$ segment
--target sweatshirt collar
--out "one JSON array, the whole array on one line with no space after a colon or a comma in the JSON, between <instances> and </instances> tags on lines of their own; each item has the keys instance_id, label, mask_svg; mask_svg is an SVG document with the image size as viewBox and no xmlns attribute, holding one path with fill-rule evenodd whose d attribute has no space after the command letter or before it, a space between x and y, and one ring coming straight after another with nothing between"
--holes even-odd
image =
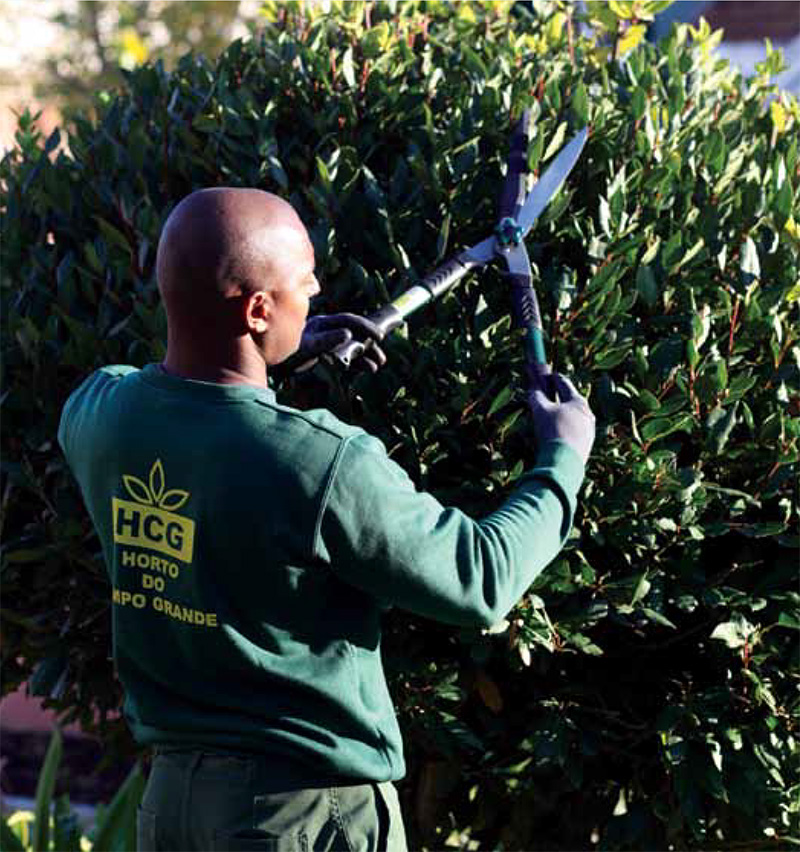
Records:
<instances>
[{"instance_id":1,"label":"sweatshirt collar","mask_svg":"<svg viewBox=\"0 0 800 852\"><path fill-rule=\"evenodd\" d=\"M253 385L241 384L222 384L179 377L165 371L160 363L149 363L140 372L141 378L149 384L164 390L210 401L230 402L254 400L263 400L271 403L275 403L275 392L268 387L260 388Z\"/></svg>"}]
</instances>

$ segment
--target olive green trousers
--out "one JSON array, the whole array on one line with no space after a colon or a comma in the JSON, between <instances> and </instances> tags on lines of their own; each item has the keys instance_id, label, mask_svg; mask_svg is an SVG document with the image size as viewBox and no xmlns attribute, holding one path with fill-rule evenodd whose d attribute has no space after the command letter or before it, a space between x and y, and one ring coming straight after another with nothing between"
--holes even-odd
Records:
<instances>
[{"instance_id":1,"label":"olive green trousers","mask_svg":"<svg viewBox=\"0 0 800 852\"><path fill-rule=\"evenodd\" d=\"M348 852L406 852L405 834L396 790L390 782L353 784L284 790L271 760L263 757L197 750L165 750L155 756L137 819L137 841L139 852L169 852L247 850L266 852L315 852L325 850Z\"/></svg>"}]
</instances>

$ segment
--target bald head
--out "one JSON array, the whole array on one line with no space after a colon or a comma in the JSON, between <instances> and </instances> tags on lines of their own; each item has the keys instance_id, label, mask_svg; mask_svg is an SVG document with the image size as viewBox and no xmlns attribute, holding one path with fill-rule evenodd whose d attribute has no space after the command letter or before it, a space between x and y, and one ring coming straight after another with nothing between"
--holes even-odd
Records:
<instances>
[{"instance_id":1,"label":"bald head","mask_svg":"<svg viewBox=\"0 0 800 852\"><path fill-rule=\"evenodd\" d=\"M160 237L157 256L157 278L168 321L168 354L166 362L198 375L211 374L223 364L248 364L254 357L263 361L253 369L263 372L264 363L278 363L297 348L308 309L308 299L319 290L314 273L314 251L305 228L293 208L279 197L253 188L211 188L194 192L179 203L169 217Z\"/></svg>"},{"instance_id":2,"label":"bald head","mask_svg":"<svg viewBox=\"0 0 800 852\"><path fill-rule=\"evenodd\" d=\"M279 197L261 190L245 188L212 188L197 191L182 200L169 216L159 242L157 258L158 285L170 320L181 322L188 309L192 315L213 313L226 297L242 295L278 286L277 278L280 257L287 251L310 246L306 230L293 208Z\"/></svg>"}]
</instances>

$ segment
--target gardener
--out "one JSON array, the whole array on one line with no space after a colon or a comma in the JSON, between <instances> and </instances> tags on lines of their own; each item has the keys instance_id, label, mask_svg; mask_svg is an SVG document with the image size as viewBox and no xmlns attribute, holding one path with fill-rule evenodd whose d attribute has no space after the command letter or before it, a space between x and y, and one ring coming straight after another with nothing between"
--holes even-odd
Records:
<instances>
[{"instance_id":1,"label":"gardener","mask_svg":"<svg viewBox=\"0 0 800 852\"><path fill-rule=\"evenodd\" d=\"M267 370L300 350L301 360L356 334L376 369L384 359L371 323L348 315L306 322L310 297L318 292L312 247L302 223L288 203L260 190L219 188L195 192L178 205L167 221L158 247L158 282L168 318L168 349L164 364L104 367L93 374L71 395L63 412L58 436L102 542L112 584L114 657L126 694L125 713L137 742L156 751L139 818L140 849L404 849L404 829L393 784L404 775L402 743L380 661L381 612L393 605L453 625L485 627L500 621L566 541L594 432L594 417L568 379L555 376L561 402L551 402L539 388L529 398L539 450L536 464L500 509L478 522L418 491L377 440L322 410L303 412L280 405L267 384Z\"/></svg>"}]
</instances>

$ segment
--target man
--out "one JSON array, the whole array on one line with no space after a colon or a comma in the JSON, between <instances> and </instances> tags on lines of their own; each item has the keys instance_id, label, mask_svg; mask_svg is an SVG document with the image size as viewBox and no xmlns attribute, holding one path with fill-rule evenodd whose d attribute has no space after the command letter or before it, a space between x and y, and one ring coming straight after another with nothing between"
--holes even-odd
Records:
<instances>
[{"instance_id":1,"label":"man","mask_svg":"<svg viewBox=\"0 0 800 852\"><path fill-rule=\"evenodd\" d=\"M299 351L305 357L350 335L374 342L369 322L348 316L306 323L310 297L318 292L312 245L295 211L280 198L258 190L221 188L194 192L172 211L159 243L157 276L168 319L168 349L164 364L106 367L94 373L69 397L58 434L102 543L112 583L114 657L126 694L125 715L139 744L154 746L156 755L139 816L139 849L292 849L403 850L406 842L393 782L404 775L402 744L380 661L380 613L392 605L454 625L491 626L503 617L565 542L595 430L592 412L567 379L555 376L562 402L552 402L537 388L529 399L540 449L536 465L500 509L478 522L418 491L378 441L323 410L303 412L280 405L267 385L267 370ZM384 358L373 344L373 367Z\"/></svg>"}]
</instances>

